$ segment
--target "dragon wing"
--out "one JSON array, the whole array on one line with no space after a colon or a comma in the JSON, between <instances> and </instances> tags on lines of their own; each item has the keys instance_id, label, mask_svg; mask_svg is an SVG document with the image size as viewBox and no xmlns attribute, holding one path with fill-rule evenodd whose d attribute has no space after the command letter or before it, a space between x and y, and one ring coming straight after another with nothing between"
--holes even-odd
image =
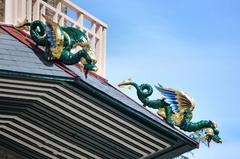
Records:
<instances>
[{"instance_id":1,"label":"dragon wing","mask_svg":"<svg viewBox=\"0 0 240 159\"><path fill-rule=\"evenodd\" d=\"M177 113L188 108L192 111L194 109L195 105L195 104L192 98L182 91L180 91L170 88L165 88L159 84L159 85L154 87L166 98L165 101L170 104L171 107L174 113Z\"/></svg>"}]
</instances>

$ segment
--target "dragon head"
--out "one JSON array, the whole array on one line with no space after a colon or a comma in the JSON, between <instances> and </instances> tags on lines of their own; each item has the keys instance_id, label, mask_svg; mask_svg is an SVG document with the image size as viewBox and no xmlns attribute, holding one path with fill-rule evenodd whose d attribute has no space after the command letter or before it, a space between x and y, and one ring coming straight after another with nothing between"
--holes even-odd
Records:
<instances>
[{"instance_id":1,"label":"dragon head","mask_svg":"<svg viewBox=\"0 0 240 159\"><path fill-rule=\"evenodd\" d=\"M205 136L203 138L204 141L207 141L209 147L210 142L213 141L217 143L222 143L222 140L219 136L219 129L218 131L217 127L215 123L215 127L214 129L212 128L206 128L205 131Z\"/></svg>"},{"instance_id":2,"label":"dragon head","mask_svg":"<svg viewBox=\"0 0 240 159\"><path fill-rule=\"evenodd\" d=\"M85 48L81 51L83 51L82 54L83 55L81 59L80 60L81 64L83 64L84 68L83 66L84 73L85 71L85 76L87 76L88 72L91 71L97 71L98 69L96 65L97 61L95 55L95 54L92 48L89 48L85 49Z\"/></svg>"}]
</instances>

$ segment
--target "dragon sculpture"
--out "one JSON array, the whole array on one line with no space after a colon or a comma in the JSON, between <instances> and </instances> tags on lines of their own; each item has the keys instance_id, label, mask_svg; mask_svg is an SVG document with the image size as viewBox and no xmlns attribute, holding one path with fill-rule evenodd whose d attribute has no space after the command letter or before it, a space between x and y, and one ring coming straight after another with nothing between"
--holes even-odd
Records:
<instances>
[{"instance_id":1,"label":"dragon sculpture","mask_svg":"<svg viewBox=\"0 0 240 159\"><path fill-rule=\"evenodd\" d=\"M83 70L87 76L88 71L97 71L95 54L93 50L90 46L88 39L84 32L76 28L70 27L62 27L58 24L54 22L51 18L44 16L46 20L46 24L39 20L36 20L30 23L26 20L17 26L18 29L25 30L29 31L32 38L36 43L37 45L44 46L45 50L44 58L49 61L53 61L56 60L64 64L69 65L80 63L83 65ZM81 50L75 53L72 52L72 49L76 48L77 46L81 46Z\"/></svg>"},{"instance_id":2,"label":"dragon sculpture","mask_svg":"<svg viewBox=\"0 0 240 159\"><path fill-rule=\"evenodd\" d=\"M192 116L192 111L194 110L195 104L192 98L182 91L177 90L169 88L165 88L160 85L154 87L163 95L160 99L152 100L149 99L153 92L152 86L148 84L143 84L139 85L135 83L130 80L127 80L122 82L117 86L121 87L125 86L126 87L131 88L131 86L135 87L137 91L137 95L139 99L144 105L154 109L158 109L158 114L162 117L172 126L176 126L185 131L189 132L204 131L204 136L202 137L202 141L206 141L209 144L212 140L217 143L223 143L219 135L219 131L216 124L210 120L202 120L198 122L191 122Z\"/></svg>"}]
</instances>

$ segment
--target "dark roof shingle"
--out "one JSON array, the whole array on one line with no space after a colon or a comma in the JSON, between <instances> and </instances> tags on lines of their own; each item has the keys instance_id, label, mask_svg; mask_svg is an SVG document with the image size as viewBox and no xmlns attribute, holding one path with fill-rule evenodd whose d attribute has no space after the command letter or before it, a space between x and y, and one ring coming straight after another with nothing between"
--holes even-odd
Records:
<instances>
[{"instance_id":1,"label":"dark roof shingle","mask_svg":"<svg viewBox=\"0 0 240 159\"><path fill-rule=\"evenodd\" d=\"M30 73L44 75L57 76L68 77L72 77L64 71L52 63L46 61L37 53L7 33L0 32L0 70L6 70L20 72Z\"/></svg>"}]
</instances>

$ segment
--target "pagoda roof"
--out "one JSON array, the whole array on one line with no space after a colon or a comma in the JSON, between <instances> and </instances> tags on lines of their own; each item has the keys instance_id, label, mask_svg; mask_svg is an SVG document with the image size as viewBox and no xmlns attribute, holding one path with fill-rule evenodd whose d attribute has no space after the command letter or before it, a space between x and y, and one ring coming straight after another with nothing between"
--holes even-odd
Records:
<instances>
[{"instance_id":1,"label":"pagoda roof","mask_svg":"<svg viewBox=\"0 0 240 159\"><path fill-rule=\"evenodd\" d=\"M94 73L90 73L86 79L84 73L80 71L80 65L72 65L68 66L60 63L54 62L53 63L45 61L42 56L44 50L36 45L29 35L22 31L18 30L13 26L2 24L0 26L0 76L5 77L12 77L30 79L34 80L39 79L57 81L65 81L71 83L74 87L86 90L88 93L96 95L98 98L107 103L111 103L117 109L137 119L149 124L148 126L155 130L165 134L170 138L176 141L175 145L163 150L158 150L147 157L152 158L159 158L163 157L170 158L198 147L198 143L179 130L169 125L163 120L130 98L114 87L104 78Z\"/></svg>"}]
</instances>

